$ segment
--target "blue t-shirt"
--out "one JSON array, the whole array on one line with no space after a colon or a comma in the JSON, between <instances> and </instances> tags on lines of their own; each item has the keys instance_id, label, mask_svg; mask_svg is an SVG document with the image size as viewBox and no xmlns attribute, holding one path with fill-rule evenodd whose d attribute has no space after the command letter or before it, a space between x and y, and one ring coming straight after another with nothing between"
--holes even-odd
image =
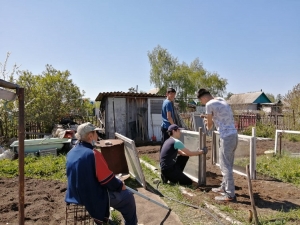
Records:
<instances>
[{"instance_id":1,"label":"blue t-shirt","mask_svg":"<svg viewBox=\"0 0 300 225\"><path fill-rule=\"evenodd\" d=\"M160 155L160 164L161 170L163 170L171 168L176 162L177 157L178 153L178 150L184 149L185 147L183 143L179 140L172 137L171 137L165 141L162 147Z\"/></svg>"},{"instance_id":2,"label":"blue t-shirt","mask_svg":"<svg viewBox=\"0 0 300 225\"><path fill-rule=\"evenodd\" d=\"M175 118L174 114L173 105L171 101L167 99L165 100L164 101L162 107L162 122L161 127L162 127L166 129L171 125L167 118L167 112L171 112L171 115L174 122Z\"/></svg>"}]
</instances>

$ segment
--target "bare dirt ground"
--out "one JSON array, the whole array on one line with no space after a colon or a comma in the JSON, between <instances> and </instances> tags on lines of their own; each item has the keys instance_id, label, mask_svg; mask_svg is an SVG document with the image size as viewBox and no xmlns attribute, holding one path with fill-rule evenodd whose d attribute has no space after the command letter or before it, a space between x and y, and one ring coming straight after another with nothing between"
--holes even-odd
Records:
<instances>
[{"instance_id":1,"label":"bare dirt ground","mask_svg":"<svg viewBox=\"0 0 300 225\"><path fill-rule=\"evenodd\" d=\"M252 184L254 199L257 207L258 215L270 215L276 211L288 211L300 207L300 189L291 184L281 182L275 179L257 176L258 180L252 180ZM194 203L198 205L203 201L203 198L207 199L213 204L228 204L235 209L245 210L245 218L247 218L249 209L251 209L251 204L249 194L247 177L235 174L234 173L235 185L236 187L237 203L221 203L214 200L216 194L206 189L206 192L199 191L199 196L190 198ZM207 145L209 149L207 156L207 172L206 183L207 187L216 187L220 185L222 177L219 167L211 164L211 155L210 144L208 143ZM140 155L145 155L159 163L159 146L145 146L143 147L139 147L138 150ZM274 149L274 140L257 141L257 155L264 154L264 151ZM299 143L289 142L285 142L284 146L290 149L297 149L299 153ZM290 224L300 224L300 220L296 220Z\"/></svg>"},{"instance_id":2,"label":"bare dirt ground","mask_svg":"<svg viewBox=\"0 0 300 225\"><path fill-rule=\"evenodd\" d=\"M50 181L25 178L25 221L27 225L36 224L46 225L44 224L57 225L64 224L65 218L65 204L64 199L66 188L66 183L55 181ZM294 208L300 207L300 189L292 185L271 179L260 179L252 181L254 197L259 215L270 215L276 210L287 211ZM0 224L18 224L18 178L0 178ZM234 174L238 203L218 203L213 200L216 194L208 190L207 192L197 191L197 196L189 197L191 201L197 205L201 205L204 199L214 204L229 204L233 209L245 210L245 219L248 215L248 210L251 208L246 177ZM159 207L151 210L151 207L156 207L153 203L135 196L137 204L139 222L146 224L181 224L175 214L170 215ZM210 148L207 157L207 187L215 187L219 185L222 177L219 168L211 163ZM159 146L145 146L143 147L138 147L139 155L146 155L158 162L159 160ZM261 141L257 142L257 153L262 155L265 150L274 149L274 140L271 141ZM284 143L288 146L292 149L298 149L298 143ZM300 220L295 220L293 224L300 224Z\"/></svg>"},{"instance_id":3,"label":"bare dirt ground","mask_svg":"<svg viewBox=\"0 0 300 225\"><path fill-rule=\"evenodd\" d=\"M32 179L25 179L25 225L65 225L65 210L66 204L64 200L66 188L67 187L66 183L57 181ZM6 178L0 178L0 225L17 225L18 223L18 178L14 178L10 179ZM140 224L155 225L159 224L174 225L183 225L176 214L165 209L160 206L149 201L135 194L134 196L136 201L138 219ZM156 195L142 188L138 188L137 191L143 195L164 205L166 204Z\"/></svg>"}]
</instances>

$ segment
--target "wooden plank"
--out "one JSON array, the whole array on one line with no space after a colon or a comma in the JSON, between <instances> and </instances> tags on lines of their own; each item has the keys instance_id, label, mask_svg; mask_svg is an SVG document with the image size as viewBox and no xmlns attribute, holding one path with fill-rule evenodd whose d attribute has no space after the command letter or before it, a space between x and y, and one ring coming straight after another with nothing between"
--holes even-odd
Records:
<instances>
[{"instance_id":1,"label":"wooden plank","mask_svg":"<svg viewBox=\"0 0 300 225\"><path fill-rule=\"evenodd\" d=\"M252 212L254 215L255 223L257 225L259 224L259 222L256 209L255 203L253 195L252 186L250 175L249 169L249 165L247 165L246 168L247 178L248 184L249 194L252 208L253 212L252 210L251 217L252 216ZM252 222L252 217L251 218L251 221L250 220L249 218L249 222L250 222Z\"/></svg>"},{"instance_id":2,"label":"wooden plank","mask_svg":"<svg viewBox=\"0 0 300 225\"><path fill-rule=\"evenodd\" d=\"M17 95L15 94L17 93L13 93L13 92L2 89L0 89L0 99L2 99L10 101L15 100Z\"/></svg>"}]
</instances>

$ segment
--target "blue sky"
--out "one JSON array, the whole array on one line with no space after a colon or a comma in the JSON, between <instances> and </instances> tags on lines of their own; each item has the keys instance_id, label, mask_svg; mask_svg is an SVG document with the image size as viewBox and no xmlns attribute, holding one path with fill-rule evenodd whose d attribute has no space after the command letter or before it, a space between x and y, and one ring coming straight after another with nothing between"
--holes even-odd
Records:
<instances>
[{"instance_id":1,"label":"blue sky","mask_svg":"<svg viewBox=\"0 0 300 225\"><path fill-rule=\"evenodd\" d=\"M255 0L251 1L225 0L189 0L183 1L159 0L96 1L88 0L84 1L56 0L49 1L31 0L22 1L10 0L0 0L0 62L4 62L7 52L11 52L9 66L16 62L24 70L28 70L36 74L42 73L46 64L51 64L55 68L61 70L70 70L74 83L86 92L86 96L95 99L99 92L116 91L126 91L131 87L138 85L139 90L147 91L154 87L150 85L150 65L148 60L147 53L159 45L166 49L181 62L189 63L198 57L208 71L217 73L223 78L228 79L227 92L242 93L262 90L267 93L284 95L300 82L300 0Z\"/></svg>"}]
</instances>

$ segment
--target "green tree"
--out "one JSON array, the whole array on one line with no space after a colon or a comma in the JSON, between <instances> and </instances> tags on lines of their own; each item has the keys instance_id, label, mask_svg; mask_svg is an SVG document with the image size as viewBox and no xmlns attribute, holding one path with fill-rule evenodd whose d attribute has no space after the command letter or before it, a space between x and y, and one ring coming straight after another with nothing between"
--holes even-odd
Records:
<instances>
[{"instance_id":1,"label":"green tree","mask_svg":"<svg viewBox=\"0 0 300 225\"><path fill-rule=\"evenodd\" d=\"M15 115L16 117L17 109L17 102L15 101L11 101L1 100L0 98L0 136L4 136L6 139L12 137L13 135L13 131L15 124L16 126L16 122L14 119ZM16 74L16 72L19 68L20 67L16 64L13 65L11 71L8 67L8 64L9 58L11 54L12 53L8 52L5 59L4 63L0 63L0 79L2 79L9 82L15 83L15 81L14 77ZM13 92L15 91L7 88L8 91Z\"/></svg>"},{"instance_id":2,"label":"green tree","mask_svg":"<svg viewBox=\"0 0 300 225\"><path fill-rule=\"evenodd\" d=\"M71 75L69 71L60 71L55 69L50 65L46 65L45 71L40 75L34 75L28 71L21 71L17 83L21 86L25 88L25 103L26 107L25 114L26 121L35 121L40 124L43 123L45 128L44 132L50 132L53 124L58 122L63 117L75 114L86 114L87 106L83 103L82 96L85 94L80 92L80 90L73 82L70 78Z\"/></svg>"},{"instance_id":3,"label":"green tree","mask_svg":"<svg viewBox=\"0 0 300 225\"><path fill-rule=\"evenodd\" d=\"M300 119L299 121L300 115L300 83L298 83L298 84L294 86L292 90L288 91L288 93L283 97L284 105L285 103L285 108L287 109L285 114L290 117L292 118L294 127L293 129L300 129Z\"/></svg>"},{"instance_id":4,"label":"green tree","mask_svg":"<svg viewBox=\"0 0 300 225\"><path fill-rule=\"evenodd\" d=\"M150 52L148 52L148 56L151 68L150 73L150 83L153 84L157 88L159 88L159 94L165 94L167 87L171 86L176 89L177 93L176 99L179 101L181 110L183 110L187 103L190 99L195 98L195 92L200 88L208 88L213 95L222 96L226 90L227 80L220 77L217 73L213 73L209 72L204 69L202 64L198 58L192 61L189 65L185 62L179 63L177 59L170 54L167 50L158 45Z\"/></svg>"},{"instance_id":5,"label":"green tree","mask_svg":"<svg viewBox=\"0 0 300 225\"><path fill-rule=\"evenodd\" d=\"M269 93L265 93L267 97L268 97L271 102L275 102L275 96L273 94Z\"/></svg>"},{"instance_id":6,"label":"green tree","mask_svg":"<svg viewBox=\"0 0 300 225\"><path fill-rule=\"evenodd\" d=\"M230 92L228 92L226 98L226 100L229 100L232 95L234 95L234 93Z\"/></svg>"},{"instance_id":7,"label":"green tree","mask_svg":"<svg viewBox=\"0 0 300 225\"><path fill-rule=\"evenodd\" d=\"M151 52L148 52L148 56L151 68L150 73L150 83L155 85L154 86L159 89L159 93L164 95L168 86L172 86L172 76L176 69L178 63L177 59L172 56L167 50L158 45L158 46L154 48Z\"/></svg>"}]
</instances>

